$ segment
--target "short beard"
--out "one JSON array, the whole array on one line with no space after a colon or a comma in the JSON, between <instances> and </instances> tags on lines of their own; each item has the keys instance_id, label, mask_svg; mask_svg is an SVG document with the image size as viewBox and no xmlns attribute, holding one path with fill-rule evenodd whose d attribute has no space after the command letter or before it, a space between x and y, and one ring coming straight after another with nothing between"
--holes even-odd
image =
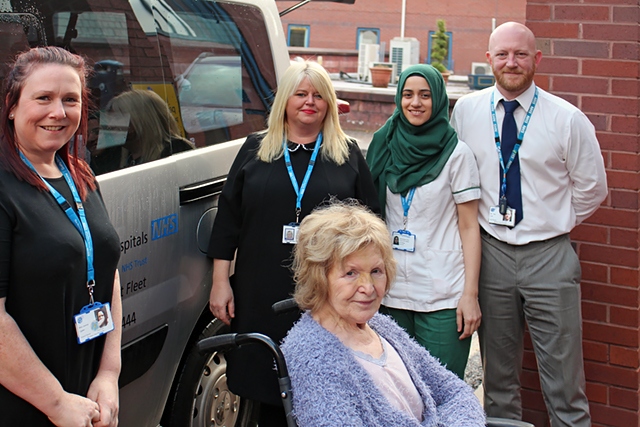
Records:
<instances>
[{"instance_id":1,"label":"short beard","mask_svg":"<svg viewBox=\"0 0 640 427\"><path fill-rule=\"evenodd\" d=\"M531 70L522 73L516 80L506 78L504 75L504 70L496 76L497 85L509 92L520 92L526 90L531 84L534 78L536 68L535 63Z\"/></svg>"}]
</instances>

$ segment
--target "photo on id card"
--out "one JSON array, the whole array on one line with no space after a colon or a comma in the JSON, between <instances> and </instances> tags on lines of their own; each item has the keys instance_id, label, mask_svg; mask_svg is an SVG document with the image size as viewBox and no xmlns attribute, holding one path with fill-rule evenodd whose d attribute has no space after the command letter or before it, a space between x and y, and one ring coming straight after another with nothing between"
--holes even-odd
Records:
<instances>
[{"instance_id":1,"label":"photo on id card","mask_svg":"<svg viewBox=\"0 0 640 427\"><path fill-rule=\"evenodd\" d=\"M114 325L110 310L110 303L101 304L97 303L83 308L80 313L73 317L76 329L78 342L80 344L84 343L114 330Z\"/></svg>"}]
</instances>

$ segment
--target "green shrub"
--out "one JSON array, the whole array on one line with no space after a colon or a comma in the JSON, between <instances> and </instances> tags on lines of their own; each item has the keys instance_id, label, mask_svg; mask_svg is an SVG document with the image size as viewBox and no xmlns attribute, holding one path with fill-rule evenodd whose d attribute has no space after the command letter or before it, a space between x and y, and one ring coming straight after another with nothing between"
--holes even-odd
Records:
<instances>
[{"instance_id":1,"label":"green shrub","mask_svg":"<svg viewBox=\"0 0 640 427\"><path fill-rule=\"evenodd\" d=\"M437 31L433 34L431 49L431 65L442 73L449 71L447 69L442 62L447 58L449 41L449 37L446 33L445 22L444 20L437 20Z\"/></svg>"}]
</instances>

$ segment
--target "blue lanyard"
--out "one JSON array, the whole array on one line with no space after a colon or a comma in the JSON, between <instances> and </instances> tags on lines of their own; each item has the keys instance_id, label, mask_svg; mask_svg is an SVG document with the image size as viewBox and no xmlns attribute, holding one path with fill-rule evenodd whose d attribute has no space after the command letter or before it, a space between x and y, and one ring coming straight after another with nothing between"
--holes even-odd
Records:
<instances>
[{"instance_id":1,"label":"blue lanyard","mask_svg":"<svg viewBox=\"0 0 640 427\"><path fill-rule=\"evenodd\" d=\"M284 158L290 179L296 194L296 223L299 223L299 218L301 211L301 202L307 187L322 141L323 137L321 132L317 136L316 144L310 159L309 164L301 185L299 186L293 170L286 140L283 142Z\"/></svg>"},{"instance_id":2,"label":"blue lanyard","mask_svg":"<svg viewBox=\"0 0 640 427\"><path fill-rule=\"evenodd\" d=\"M498 130L498 126L496 116L494 98L494 94L492 91L491 100L491 111L496 147L500 164L503 170L503 174L501 192L502 195L506 195L507 181L507 173L513 162L518 152L523 140L529 122L538 100L538 88L536 87L532 101L518 135L517 143L515 144L506 166L505 166L501 150L500 135Z\"/></svg>"},{"instance_id":3,"label":"blue lanyard","mask_svg":"<svg viewBox=\"0 0 640 427\"><path fill-rule=\"evenodd\" d=\"M60 157L56 155L55 160L57 165L70 189L78 211L78 215L73 209L66 199L41 176L35 169L28 159L20 152L20 156L24 163L39 176L48 189L74 226L80 233L84 240L87 262L87 286L90 298L90 303L94 305L93 290L95 283L95 278L93 264L93 249L92 238L86 218L85 211L79 194L68 169Z\"/></svg>"},{"instance_id":4,"label":"blue lanyard","mask_svg":"<svg viewBox=\"0 0 640 427\"><path fill-rule=\"evenodd\" d=\"M405 197L401 195L401 200L403 208L404 217L403 218L403 222L404 230L406 230L406 228L408 220L408 214L415 192L416 188L414 187L409 190L409 191L406 198Z\"/></svg>"}]
</instances>

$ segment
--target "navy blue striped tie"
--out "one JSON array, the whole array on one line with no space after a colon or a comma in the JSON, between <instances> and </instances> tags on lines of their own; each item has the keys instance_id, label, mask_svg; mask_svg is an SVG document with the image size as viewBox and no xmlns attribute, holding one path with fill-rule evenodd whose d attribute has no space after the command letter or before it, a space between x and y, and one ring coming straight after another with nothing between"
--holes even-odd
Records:
<instances>
[{"instance_id":1,"label":"navy blue striped tie","mask_svg":"<svg viewBox=\"0 0 640 427\"><path fill-rule=\"evenodd\" d=\"M519 105L518 101L508 101L502 100L505 114L502 126L501 144L501 148L504 164L506 165L511 155L513 149L517 141L518 131L513 113ZM509 168L507 175L507 186L506 195L508 206L516 210L515 224L517 224L523 219L522 205L521 184L519 156L518 154ZM502 177L503 171L501 166L500 171L500 185L502 185Z\"/></svg>"}]
</instances>

